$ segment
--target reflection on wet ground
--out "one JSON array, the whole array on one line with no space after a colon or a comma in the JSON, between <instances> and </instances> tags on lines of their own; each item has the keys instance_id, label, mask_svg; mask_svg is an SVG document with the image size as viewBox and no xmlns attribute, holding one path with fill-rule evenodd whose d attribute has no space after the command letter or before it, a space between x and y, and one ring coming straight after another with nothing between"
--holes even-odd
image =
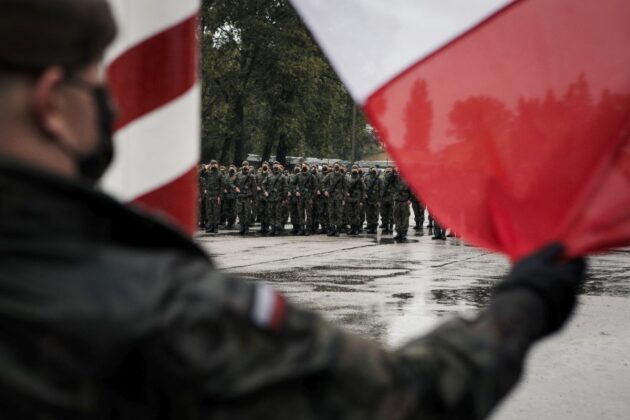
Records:
<instances>
[{"instance_id":1,"label":"reflection on wet ground","mask_svg":"<svg viewBox=\"0 0 630 420\"><path fill-rule=\"evenodd\" d=\"M327 238L324 234L305 237L286 236L268 237L252 234L243 237L233 232L216 235L198 235L198 241L209 250L218 266L252 281L265 281L285 293L291 301L318 311L330 320L349 329L388 344L395 344L433 326L440 317L460 313L473 313L486 305L490 299L494 285L502 278L509 266L505 259L498 255L466 245L458 239L450 238L446 241L432 241L427 229L418 233L410 230L409 240L404 243L395 243L390 235ZM590 275L582 293L593 296L630 297L630 250L621 250L590 258Z\"/></svg>"}]
</instances>

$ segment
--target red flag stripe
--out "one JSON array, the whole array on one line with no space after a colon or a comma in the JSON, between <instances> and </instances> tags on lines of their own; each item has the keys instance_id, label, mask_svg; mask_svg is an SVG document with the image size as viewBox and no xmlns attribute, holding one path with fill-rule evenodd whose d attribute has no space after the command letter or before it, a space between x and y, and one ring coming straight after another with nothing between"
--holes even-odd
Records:
<instances>
[{"instance_id":1,"label":"red flag stripe","mask_svg":"<svg viewBox=\"0 0 630 420\"><path fill-rule=\"evenodd\" d=\"M575 228L577 215L565 220L567 208L584 209L583 186L609 184L614 178L616 193L607 190L597 207L612 209L609 218L630 221L630 177L624 167L628 160L618 160L610 171L600 174L596 168L605 167L613 149L627 150L630 130L630 84L627 77L630 60L627 42L630 37L630 9L625 1L522 0L511 5L443 49L416 64L383 87L368 99L365 110L403 172L439 219L475 244L505 251L515 259L552 240L568 240L573 237L593 237L597 217L593 215L589 223ZM608 243L627 243L630 239L630 223L624 223L608 234ZM570 252L574 255L608 245L598 241L578 243L571 239ZM520 181L525 174L533 174L527 184ZM485 205L479 205L480 197L491 197ZM537 196L549 197L545 200L535 200Z\"/></svg>"},{"instance_id":2,"label":"red flag stripe","mask_svg":"<svg viewBox=\"0 0 630 420\"><path fill-rule=\"evenodd\" d=\"M108 69L108 77L112 89L118 100L119 118L115 129L120 129L134 120L177 98L194 86L197 80L197 54L196 41L197 17L196 15L146 40L125 52L111 63Z\"/></svg>"},{"instance_id":3,"label":"red flag stripe","mask_svg":"<svg viewBox=\"0 0 630 420\"><path fill-rule=\"evenodd\" d=\"M163 214L166 219L174 221L189 234L192 235L196 228L197 212L197 205L196 201L197 191L197 172L196 167L192 167L190 170L180 177L161 187L137 198L133 203L155 214Z\"/></svg>"}]
</instances>

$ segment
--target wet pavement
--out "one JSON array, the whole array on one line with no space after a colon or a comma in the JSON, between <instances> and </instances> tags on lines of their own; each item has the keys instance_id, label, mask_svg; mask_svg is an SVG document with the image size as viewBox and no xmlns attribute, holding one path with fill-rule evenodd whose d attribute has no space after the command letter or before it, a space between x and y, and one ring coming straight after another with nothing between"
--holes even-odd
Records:
<instances>
[{"instance_id":1,"label":"wet pavement","mask_svg":"<svg viewBox=\"0 0 630 420\"><path fill-rule=\"evenodd\" d=\"M251 280L267 282L283 292L292 301L317 311L332 322L361 335L372 338L389 347L395 347L435 326L441 319L458 314L472 314L487 304L492 288L508 269L508 262L499 255L470 246L455 238L444 241L431 241L430 229L419 231L409 230L408 242L395 244L391 235L367 235L331 238L324 235L267 237L254 233L242 238L236 231L222 231L218 234L199 233L197 240L208 250L219 268ZM535 347L519 387L497 411L492 419L507 420L526 418L545 419L630 419L630 286L630 249L625 249L590 258L590 278L585 286L575 318L563 332Z\"/></svg>"}]
</instances>

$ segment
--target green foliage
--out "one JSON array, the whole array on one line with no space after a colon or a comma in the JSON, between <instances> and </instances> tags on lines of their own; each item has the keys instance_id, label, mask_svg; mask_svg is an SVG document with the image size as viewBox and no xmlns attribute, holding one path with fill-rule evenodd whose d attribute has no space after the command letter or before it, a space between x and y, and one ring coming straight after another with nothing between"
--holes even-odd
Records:
<instances>
[{"instance_id":1,"label":"green foliage","mask_svg":"<svg viewBox=\"0 0 630 420\"><path fill-rule=\"evenodd\" d=\"M201 17L202 129L202 159L218 158L224 163L240 163L248 153L259 153L265 159L274 154L282 162L287 155L350 158L353 104L350 97L294 11L286 0L204 0ZM366 125L364 116L359 112L357 119L357 159L361 156L364 149L374 150L378 143Z\"/></svg>"}]
</instances>

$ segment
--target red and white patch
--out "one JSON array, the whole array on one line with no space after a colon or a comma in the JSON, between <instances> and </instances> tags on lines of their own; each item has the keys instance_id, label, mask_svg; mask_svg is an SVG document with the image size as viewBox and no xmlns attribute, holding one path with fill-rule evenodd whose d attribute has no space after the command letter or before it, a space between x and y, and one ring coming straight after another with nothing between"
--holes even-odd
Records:
<instances>
[{"instance_id":1,"label":"red and white patch","mask_svg":"<svg viewBox=\"0 0 630 420\"><path fill-rule=\"evenodd\" d=\"M253 322L260 327L276 331L280 329L285 316L286 306L285 298L280 294L267 285L258 285L255 290L254 301L251 314Z\"/></svg>"}]
</instances>

